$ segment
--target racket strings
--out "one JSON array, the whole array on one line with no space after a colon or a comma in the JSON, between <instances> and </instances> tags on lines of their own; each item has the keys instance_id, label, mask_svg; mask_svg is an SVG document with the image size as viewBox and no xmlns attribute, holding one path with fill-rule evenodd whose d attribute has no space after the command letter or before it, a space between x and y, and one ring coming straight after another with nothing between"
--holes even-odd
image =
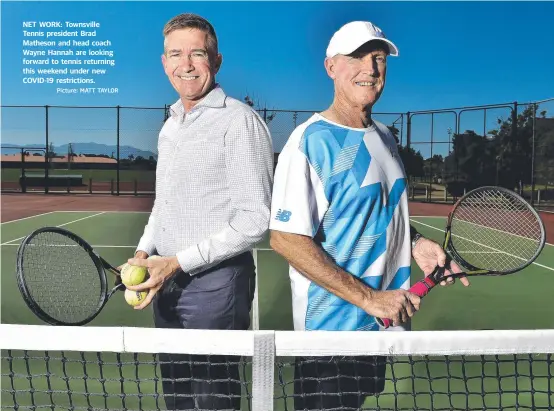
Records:
<instances>
[{"instance_id":1,"label":"racket strings","mask_svg":"<svg viewBox=\"0 0 554 411\"><path fill-rule=\"evenodd\" d=\"M536 254L542 243L542 234L541 225L536 216L527 205L517 198L503 192L494 190L478 191L464 199L458 206L454 212L451 229L452 245L460 256L470 264L477 268L495 271L508 271L515 270L527 264Z\"/></svg>"},{"instance_id":2,"label":"racket strings","mask_svg":"<svg viewBox=\"0 0 554 411\"><path fill-rule=\"evenodd\" d=\"M68 323L78 322L87 319L97 311L102 291L101 283L97 268L87 251L72 239L62 234L48 231L39 233L25 246L22 272L30 296L45 313L56 320Z\"/></svg>"}]
</instances>

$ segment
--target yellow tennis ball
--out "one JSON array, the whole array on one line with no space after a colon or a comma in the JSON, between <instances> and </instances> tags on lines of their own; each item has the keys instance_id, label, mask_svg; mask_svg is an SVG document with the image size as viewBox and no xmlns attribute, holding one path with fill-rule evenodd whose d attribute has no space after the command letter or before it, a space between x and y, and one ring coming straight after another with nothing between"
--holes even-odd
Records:
<instances>
[{"instance_id":1,"label":"yellow tennis ball","mask_svg":"<svg viewBox=\"0 0 554 411\"><path fill-rule=\"evenodd\" d=\"M134 291L127 289L124 294L126 302L133 307L138 305L143 302L146 297L149 294L145 291Z\"/></svg>"},{"instance_id":2,"label":"yellow tennis ball","mask_svg":"<svg viewBox=\"0 0 554 411\"><path fill-rule=\"evenodd\" d=\"M121 278L122 283L126 286L132 286L140 284L144 281L148 273L148 269L146 267L136 266L131 265L127 263L125 263L120 272Z\"/></svg>"}]
</instances>

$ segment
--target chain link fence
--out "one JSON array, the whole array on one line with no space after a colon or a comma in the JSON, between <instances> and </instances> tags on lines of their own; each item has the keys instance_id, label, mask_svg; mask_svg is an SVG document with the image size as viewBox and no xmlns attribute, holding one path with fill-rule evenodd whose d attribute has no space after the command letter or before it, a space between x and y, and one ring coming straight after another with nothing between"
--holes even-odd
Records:
<instances>
[{"instance_id":1,"label":"chain link fence","mask_svg":"<svg viewBox=\"0 0 554 411\"><path fill-rule=\"evenodd\" d=\"M486 184L501 185L518 191L539 208L554 207L554 97L547 100L523 103L518 102L400 113L373 113L373 118L387 125L397 139L401 156L410 180L410 199L417 201L451 203L469 189ZM2 106L2 192L27 192L110 193L116 195L152 195L154 191L158 133L167 117L169 106L149 108L141 107L119 107ZM257 109L270 129L276 161L293 130L318 111L265 109Z\"/></svg>"}]
</instances>

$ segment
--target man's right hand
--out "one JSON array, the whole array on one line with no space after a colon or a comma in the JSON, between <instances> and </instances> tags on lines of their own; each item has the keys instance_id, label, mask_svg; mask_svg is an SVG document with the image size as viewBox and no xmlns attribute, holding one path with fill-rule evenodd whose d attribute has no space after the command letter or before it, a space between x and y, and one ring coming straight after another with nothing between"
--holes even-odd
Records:
<instances>
[{"instance_id":1,"label":"man's right hand","mask_svg":"<svg viewBox=\"0 0 554 411\"><path fill-rule=\"evenodd\" d=\"M137 251L134 256L134 258L141 259L146 259L150 256L144 251ZM120 272L122 268L126 263L126 262L120 265L121 266L116 267Z\"/></svg>"},{"instance_id":2,"label":"man's right hand","mask_svg":"<svg viewBox=\"0 0 554 411\"><path fill-rule=\"evenodd\" d=\"M387 318L392 320L392 325L396 326L406 322L419 310L421 298L415 294L405 290L378 291L372 290L371 294L368 299L363 308L368 314L378 318Z\"/></svg>"},{"instance_id":3,"label":"man's right hand","mask_svg":"<svg viewBox=\"0 0 554 411\"><path fill-rule=\"evenodd\" d=\"M134 258L141 259L146 259L150 256L144 251L137 251L135 254Z\"/></svg>"}]
</instances>

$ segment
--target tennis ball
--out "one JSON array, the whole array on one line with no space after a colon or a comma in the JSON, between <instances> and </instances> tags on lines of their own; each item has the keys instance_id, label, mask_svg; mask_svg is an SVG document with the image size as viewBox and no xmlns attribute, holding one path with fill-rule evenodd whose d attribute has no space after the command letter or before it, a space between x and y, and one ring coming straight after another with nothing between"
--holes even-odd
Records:
<instances>
[{"instance_id":1,"label":"tennis ball","mask_svg":"<svg viewBox=\"0 0 554 411\"><path fill-rule=\"evenodd\" d=\"M133 307L138 305L143 302L146 297L148 293L145 291L132 291L128 289L126 289L124 294L126 302Z\"/></svg>"},{"instance_id":2,"label":"tennis ball","mask_svg":"<svg viewBox=\"0 0 554 411\"><path fill-rule=\"evenodd\" d=\"M132 286L140 284L144 281L148 273L148 269L145 267L135 266L125 263L120 272L121 278L122 283L126 286Z\"/></svg>"}]
</instances>

